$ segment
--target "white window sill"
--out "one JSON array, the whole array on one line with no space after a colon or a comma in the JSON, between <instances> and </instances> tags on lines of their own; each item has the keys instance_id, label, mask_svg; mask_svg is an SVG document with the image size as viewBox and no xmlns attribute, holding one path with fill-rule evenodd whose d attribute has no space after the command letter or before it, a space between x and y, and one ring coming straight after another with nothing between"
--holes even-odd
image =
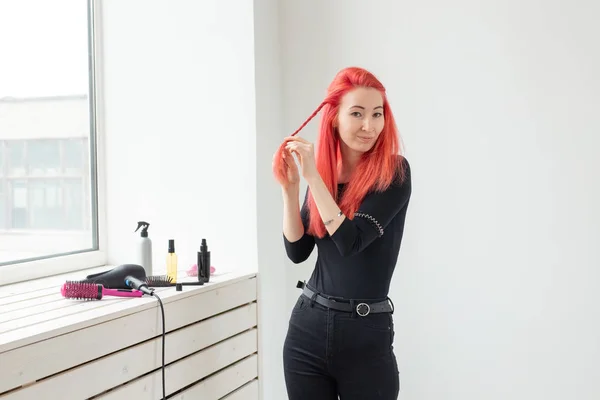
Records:
<instances>
[{"instance_id":1,"label":"white window sill","mask_svg":"<svg viewBox=\"0 0 600 400\"><path fill-rule=\"evenodd\" d=\"M10 390L8 399L42 398L33 395L37 393L44 397L70 386L70 395L80 398L88 398L91 393L100 393L118 387L119 396L148 387L159 397L160 385L149 385L148 379L155 383L160 376L160 336L162 329L160 309L155 297L125 298L106 297L98 301L81 301L61 298L60 288L65 281L81 279L89 274L110 269L110 265L0 287L0 365L0 393ZM256 362L257 296L256 273L243 271L213 275L210 282L202 286L186 286L178 293L174 287L156 289L164 304L167 332L167 363L172 362L175 368L192 369L183 387L191 384L202 378L185 360L197 356L215 365L206 371L205 379L217 379L221 369L231 367L229 374L239 375L240 368L247 372L241 375L255 379ZM213 336L214 343L197 344L205 339L193 337L186 346L178 340L168 345L169 341L188 329L195 329L205 337ZM138 346L149 346L148 341L156 342L148 356L140 360L124 355L135 352ZM215 352L210 350L223 341L232 343ZM225 363L219 353L230 354L230 360ZM100 371L104 379L94 381ZM249 390L254 393L257 386L254 382ZM194 390L202 394L203 384Z\"/></svg>"},{"instance_id":2,"label":"white window sill","mask_svg":"<svg viewBox=\"0 0 600 400\"><path fill-rule=\"evenodd\" d=\"M0 354L8 350L91 325L158 306L156 299L146 296L139 298L126 298L106 297L99 301L84 301L63 298L60 293L61 286L67 280L79 280L90 274L111 269L114 266L102 266L78 271L0 287ZM156 289L164 304L185 298L200 291L212 290L257 275L246 271L239 273L229 273L213 275L209 283L201 286L184 286L180 293L173 287ZM182 280L182 282L193 281L190 277Z\"/></svg>"}]
</instances>

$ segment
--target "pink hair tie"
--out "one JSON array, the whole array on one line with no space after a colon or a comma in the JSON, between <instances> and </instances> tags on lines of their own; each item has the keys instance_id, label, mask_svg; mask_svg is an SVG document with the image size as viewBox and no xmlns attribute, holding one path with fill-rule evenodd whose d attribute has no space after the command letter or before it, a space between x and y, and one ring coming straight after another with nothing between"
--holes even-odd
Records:
<instances>
[{"instance_id":1,"label":"pink hair tie","mask_svg":"<svg viewBox=\"0 0 600 400\"><path fill-rule=\"evenodd\" d=\"M186 272L187 276L192 277L194 277L198 275L198 271L197 264L193 264ZM214 266L211 266L210 269L210 274L212 275L214 274L216 270Z\"/></svg>"}]
</instances>

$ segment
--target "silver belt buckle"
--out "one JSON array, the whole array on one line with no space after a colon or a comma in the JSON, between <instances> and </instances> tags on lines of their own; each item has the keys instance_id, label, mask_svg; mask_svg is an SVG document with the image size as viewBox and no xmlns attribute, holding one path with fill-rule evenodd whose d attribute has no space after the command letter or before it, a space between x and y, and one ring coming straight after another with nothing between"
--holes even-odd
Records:
<instances>
[{"instance_id":1,"label":"silver belt buckle","mask_svg":"<svg viewBox=\"0 0 600 400\"><path fill-rule=\"evenodd\" d=\"M359 316L363 317L368 316L371 310L369 305L365 303L361 303L356 306L356 311Z\"/></svg>"}]
</instances>

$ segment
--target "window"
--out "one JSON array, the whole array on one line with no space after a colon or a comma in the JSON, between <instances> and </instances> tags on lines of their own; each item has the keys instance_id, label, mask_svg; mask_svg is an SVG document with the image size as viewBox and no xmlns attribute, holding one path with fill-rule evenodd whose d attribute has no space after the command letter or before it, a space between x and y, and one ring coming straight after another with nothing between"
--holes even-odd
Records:
<instances>
[{"instance_id":1,"label":"window","mask_svg":"<svg viewBox=\"0 0 600 400\"><path fill-rule=\"evenodd\" d=\"M7 212L5 194L6 193L5 184L1 178L1 172L0 174L0 231L6 229L6 214ZM0 146L0 162L1 160L1 150L2 148ZM1 166L1 161L0 164Z\"/></svg>"},{"instance_id":2,"label":"window","mask_svg":"<svg viewBox=\"0 0 600 400\"><path fill-rule=\"evenodd\" d=\"M0 3L0 59L11 61L0 63L0 285L7 283L105 264L104 254L101 250L101 221L99 217L99 172L97 146L100 136L97 131L95 56L95 21L97 13L95 1L69 0L5 0Z\"/></svg>"}]
</instances>

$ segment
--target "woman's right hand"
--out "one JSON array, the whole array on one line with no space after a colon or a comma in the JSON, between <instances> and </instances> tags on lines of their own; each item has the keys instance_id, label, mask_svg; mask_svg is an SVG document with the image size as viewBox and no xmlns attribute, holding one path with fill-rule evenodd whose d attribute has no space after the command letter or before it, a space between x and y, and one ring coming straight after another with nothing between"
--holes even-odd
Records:
<instances>
[{"instance_id":1,"label":"woman's right hand","mask_svg":"<svg viewBox=\"0 0 600 400\"><path fill-rule=\"evenodd\" d=\"M288 189L294 186L299 186L300 178L299 170L295 160L290 151L284 148L282 152L282 157L283 161L286 171L286 182L282 185L283 189ZM273 158L273 163L275 161Z\"/></svg>"}]
</instances>

